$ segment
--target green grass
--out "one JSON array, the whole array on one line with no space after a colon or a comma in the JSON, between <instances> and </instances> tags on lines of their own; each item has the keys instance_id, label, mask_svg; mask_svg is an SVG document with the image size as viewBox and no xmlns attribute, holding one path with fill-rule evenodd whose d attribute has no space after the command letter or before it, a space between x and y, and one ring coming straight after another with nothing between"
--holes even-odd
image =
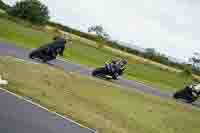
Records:
<instances>
[{"instance_id":1,"label":"green grass","mask_svg":"<svg viewBox=\"0 0 200 133\"><path fill-rule=\"evenodd\" d=\"M96 79L81 76L74 73L65 73L61 70L49 67L46 65L40 65L24 63L14 60L14 58L7 57L4 58L0 57L0 72L3 76L3 78L8 80L9 84L6 88L11 91L30 98L48 108L51 110L56 111L83 124L96 129L101 133L189 133L199 133L200 127L199 128L200 119L199 117L200 113L197 109L170 101L162 100L159 98L131 91L130 92L111 83Z\"/></svg>"},{"instance_id":2,"label":"green grass","mask_svg":"<svg viewBox=\"0 0 200 133\"><path fill-rule=\"evenodd\" d=\"M52 36L51 35L44 32L38 30L34 30L30 28L26 27L22 25L17 24L13 22L9 21L5 19L0 18L0 40L16 44L19 46L27 48L34 47L42 44L47 42L51 40Z\"/></svg>"},{"instance_id":3,"label":"green grass","mask_svg":"<svg viewBox=\"0 0 200 133\"><path fill-rule=\"evenodd\" d=\"M170 90L175 91L175 90L183 88L183 86L193 82L193 78L191 76L187 76L182 73L178 73L166 71L164 70L149 64L141 63L137 63L133 64L129 64L128 69L126 75L129 79L131 79L145 82L146 83L164 90Z\"/></svg>"},{"instance_id":4,"label":"green grass","mask_svg":"<svg viewBox=\"0 0 200 133\"><path fill-rule=\"evenodd\" d=\"M103 49L99 49L95 47L88 45L78 40L74 40L73 42L73 46L72 44L69 49L65 51L65 55L64 53L65 58L71 59L75 61L83 64L87 64L89 66L93 67L97 67L104 64L105 62L112 58L116 57L117 56L113 54L109 51L107 51Z\"/></svg>"},{"instance_id":5,"label":"green grass","mask_svg":"<svg viewBox=\"0 0 200 133\"><path fill-rule=\"evenodd\" d=\"M132 79L144 82L151 85L164 90L174 90L183 88L184 85L192 82L192 77L183 76L181 73L171 72L151 64L137 61L133 59L129 59L129 63L125 75L126 78ZM4 18L0 18L0 41L10 42L16 44L21 47L30 48L37 47L50 41L52 37L52 34L46 31L36 30L27 26L13 22ZM65 54L65 58L72 61L93 67L97 67L103 65L105 61L107 61L114 57L119 56L119 54L114 53L109 50L104 48L100 49L96 48L95 45L89 45L87 41L83 41L83 39L78 38L74 38L73 43L70 48L66 50Z\"/></svg>"},{"instance_id":6,"label":"green grass","mask_svg":"<svg viewBox=\"0 0 200 133\"><path fill-rule=\"evenodd\" d=\"M0 13L5 13L5 11L1 9L0 8Z\"/></svg>"}]
</instances>

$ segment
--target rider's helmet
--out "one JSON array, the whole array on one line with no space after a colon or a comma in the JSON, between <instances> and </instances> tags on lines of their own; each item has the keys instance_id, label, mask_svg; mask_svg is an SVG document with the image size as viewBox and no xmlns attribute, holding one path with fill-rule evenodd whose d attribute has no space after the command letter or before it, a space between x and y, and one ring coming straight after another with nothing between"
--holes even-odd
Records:
<instances>
[{"instance_id":1,"label":"rider's helmet","mask_svg":"<svg viewBox=\"0 0 200 133\"><path fill-rule=\"evenodd\" d=\"M124 68L123 67L127 64L127 62L125 59L121 59L119 63L120 67Z\"/></svg>"},{"instance_id":2,"label":"rider's helmet","mask_svg":"<svg viewBox=\"0 0 200 133\"><path fill-rule=\"evenodd\" d=\"M115 64L119 61L117 59L113 59L111 62L111 63Z\"/></svg>"},{"instance_id":3,"label":"rider's helmet","mask_svg":"<svg viewBox=\"0 0 200 133\"><path fill-rule=\"evenodd\" d=\"M195 84L194 86L193 84L193 89L198 92L200 92L200 84Z\"/></svg>"},{"instance_id":4,"label":"rider's helmet","mask_svg":"<svg viewBox=\"0 0 200 133\"><path fill-rule=\"evenodd\" d=\"M61 34L63 35L58 35L53 38L54 41L58 41L63 43L66 44L67 42L67 38L66 40L65 34Z\"/></svg>"},{"instance_id":5,"label":"rider's helmet","mask_svg":"<svg viewBox=\"0 0 200 133\"><path fill-rule=\"evenodd\" d=\"M122 63L123 62L126 66L127 62L128 64L127 60L123 59Z\"/></svg>"},{"instance_id":6,"label":"rider's helmet","mask_svg":"<svg viewBox=\"0 0 200 133\"><path fill-rule=\"evenodd\" d=\"M124 66L125 65L127 64L127 61L124 59L122 59L121 62Z\"/></svg>"},{"instance_id":7,"label":"rider's helmet","mask_svg":"<svg viewBox=\"0 0 200 133\"><path fill-rule=\"evenodd\" d=\"M61 37L58 36L56 36L52 38L54 39L52 40L57 40Z\"/></svg>"}]
</instances>

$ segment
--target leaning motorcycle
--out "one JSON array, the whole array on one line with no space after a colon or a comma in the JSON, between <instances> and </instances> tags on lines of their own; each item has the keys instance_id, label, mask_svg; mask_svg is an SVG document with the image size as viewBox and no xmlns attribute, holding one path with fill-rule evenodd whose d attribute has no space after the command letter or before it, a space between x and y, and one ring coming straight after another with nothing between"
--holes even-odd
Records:
<instances>
[{"instance_id":1,"label":"leaning motorcycle","mask_svg":"<svg viewBox=\"0 0 200 133\"><path fill-rule=\"evenodd\" d=\"M58 54L58 52L56 51L51 50L51 51L47 48L38 48L40 49L36 49L30 52L29 57L29 58L34 59L38 59L42 61L42 62L46 62L56 59L56 57Z\"/></svg>"},{"instance_id":2,"label":"leaning motorcycle","mask_svg":"<svg viewBox=\"0 0 200 133\"><path fill-rule=\"evenodd\" d=\"M105 66L95 69L92 73L93 76L97 77L110 78L115 80L119 79L117 78L122 75L125 69L126 68L120 68L117 70L115 69L111 63L106 63Z\"/></svg>"},{"instance_id":3,"label":"leaning motorcycle","mask_svg":"<svg viewBox=\"0 0 200 133\"><path fill-rule=\"evenodd\" d=\"M192 103L196 101L200 95L200 92L197 91L194 86L190 85L191 86L187 86L182 90L175 92L173 96L176 100L177 99L184 101L188 103Z\"/></svg>"}]
</instances>

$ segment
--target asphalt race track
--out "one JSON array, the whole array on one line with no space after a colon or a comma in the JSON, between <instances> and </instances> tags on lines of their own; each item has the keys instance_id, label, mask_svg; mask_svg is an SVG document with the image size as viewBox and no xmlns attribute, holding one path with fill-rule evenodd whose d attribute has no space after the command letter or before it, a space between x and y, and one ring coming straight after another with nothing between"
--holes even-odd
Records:
<instances>
[{"instance_id":1,"label":"asphalt race track","mask_svg":"<svg viewBox=\"0 0 200 133\"><path fill-rule=\"evenodd\" d=\"M53 113L51 113L44 109L31 103L17 97L16 96L9 93L0 89L0 133L95 133L95 131L80 126L74 122L71 121L63 118Z\"/></svg>"}]
</instances>

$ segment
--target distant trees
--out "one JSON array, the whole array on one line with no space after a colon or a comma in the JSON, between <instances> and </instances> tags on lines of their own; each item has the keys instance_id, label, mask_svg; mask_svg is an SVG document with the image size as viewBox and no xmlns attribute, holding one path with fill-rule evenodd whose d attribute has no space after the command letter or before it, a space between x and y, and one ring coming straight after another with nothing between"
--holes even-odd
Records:
<instances>
[{"instance_id":1,"label":"distant trees","mask_svg":"<svg viewBox=\"0 0 200 133\"><path fill-rule=\"evenodd\" d=\"M153 48L148 48L144 51L146 51L145 54L147 58L155 58L153 57L157 55L157 54L156 50Z\"/></svg>"},{"instance_id":2,"label":"distant trees","mask_svg":"<svg viewBox=\"0 0 200 133\"><path fill-rule=\"evenodd\" d=\"M109 36L104 30L102 26L100 25L94 25L96 26L92 26L88 28L88 32L91 33L92 32L96 34L97 38L100 43L99 42L98 48L102 48L106 42L107 41L108 41L110 37Z\"/></svg>"},{"instance_id":3,"label":"distant trees","mask_svg":"<svg viewBox=\"0 0 200 133\"><path fill-rule=\"evenodd\" d=\"M107 40L109 39L109 35L106 33L101 25L95 25L97 26L92 26L88 28L88 32L93 32L100 38L98 39L104 40L102 39Z\"/></svg>"},{"instance_id":4,"label":"distant trees","mask_svg":"<svg viewBox=\"0 0 200 133\"><path fill-rule=\"evenodd\" d=\"M1 0L0 1L0 9L6 10L10 7L6 4Z\"/></svg>"},{"instance_id":5,"label":"distant trees","mask_svg":"<svg viewBox=\"0 0 200 133\"><path fill-rule=\"evenodd\" d=\"M193 67L197 69L198 68L199 70L200 66L200 53L196 53L198 52L194 53L194 54L189 60L192 64Z\"/></svg>"},{"instance_id":6,"label":"distant trees","mask_svg":"<svg viewBox=\"0 0 200 133\"><path fill-rule=\"evenodd\" d=\"M9 9L8 14L12 15L13 16L18 17L22 19L27 20L35 24L39 24L42 25L47 23L50 17L49 16L49 12L48 7L43 4L38 0L21 0L23 1L18 1L14 6Z\"/></svg>"},{"instance_id":7,"label":"distant trees","mask_svg":"<svg viewBox=\"0 0 200 133\"><path fill-rule=\"evenodd\" d=\"M143 53L144 57L152 60L164 63L169 63L169 61L168 57L165 56L165 55L158 52L153 48L149 48L145 49L145 52Z\"/></svg>"},{"instance_id":8,"label":"distant trees","mask_svg":"<svg viewBox=\"0 0 200 133\"><path fill-rule=\"evenodd\" d=\"M200 53L197 52L195 53L194 54L189 60L189 62L190 62L192 67L192 71L196 74L200 75Z\"/></svg>"},{"instance_id":9,"label":"distant trees","mask_svg":"<svg viewBox=\"0 0 200 133\"><path fill-rule=\"evenodd\" d=\"M57 28L66 32L68 32L84 38L98 42L100 41L96 35L92 35L78 30L76 29L74 29L70 27L57 23L53 22L48 22L48 26L49 25L53 27L57 27Z\"/></svg>"}]
</instances>

